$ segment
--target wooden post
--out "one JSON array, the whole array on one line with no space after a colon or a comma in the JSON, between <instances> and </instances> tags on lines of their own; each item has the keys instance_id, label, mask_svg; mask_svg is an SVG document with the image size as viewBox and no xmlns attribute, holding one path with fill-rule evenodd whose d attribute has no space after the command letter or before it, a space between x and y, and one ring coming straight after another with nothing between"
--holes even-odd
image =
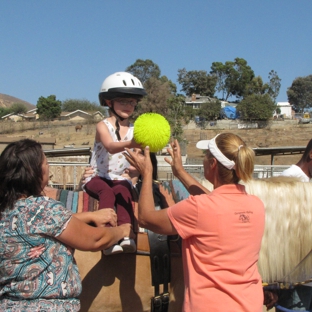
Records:
<instances>
[{"instance_id":1,"label":"wooden post","mask_svg":"<svg viewBox=\"0 0 312 312\"><path fill-rule=\"evenodd\" d=\"M65 191L66 187L66 168L64 165L63 167L62 173L63 177L63 188Z\"/></svg>"}]
</instances>

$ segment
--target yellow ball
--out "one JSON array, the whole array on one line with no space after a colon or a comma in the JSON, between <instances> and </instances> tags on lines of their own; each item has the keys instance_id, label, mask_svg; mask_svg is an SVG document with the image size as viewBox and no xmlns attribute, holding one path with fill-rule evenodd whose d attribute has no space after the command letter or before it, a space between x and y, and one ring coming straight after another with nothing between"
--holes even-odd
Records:
<instances>
[{"instance_id":1,"label":"yellow ball","mask_svg":"<svg viewBox=\"0 0 312 312\"><path fill-rule=\"evenodd\" d=\"M142 148L149 146L151 152L156 152L160 150L168 144L171 135L170 126L166 118L159 114L155 113L146 113L139 116L134 123L134 138L137 143L141 144Z\"/></svg>"}]
</instances>

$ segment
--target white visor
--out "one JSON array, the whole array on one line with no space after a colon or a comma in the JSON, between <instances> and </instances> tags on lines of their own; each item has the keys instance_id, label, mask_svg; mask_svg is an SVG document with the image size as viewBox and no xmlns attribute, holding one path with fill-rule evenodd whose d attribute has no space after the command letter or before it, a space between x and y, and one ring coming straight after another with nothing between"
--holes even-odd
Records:
<instances>
[{"instance_id":1,"label":"white visor","mask_svg":"<svg viewBox=\"0 0 312 312\"><path fill-rule=\"evenodd\" d=\"M196 147L199 149L207 150L208 149L217 160L225 167L230 170L233 169L235 169L235 163L233 160L229 160L219 149L215 141L216 138L219 134L212 139L210 140L202 140L197 142Z\"/></svg>"}]
</instances>

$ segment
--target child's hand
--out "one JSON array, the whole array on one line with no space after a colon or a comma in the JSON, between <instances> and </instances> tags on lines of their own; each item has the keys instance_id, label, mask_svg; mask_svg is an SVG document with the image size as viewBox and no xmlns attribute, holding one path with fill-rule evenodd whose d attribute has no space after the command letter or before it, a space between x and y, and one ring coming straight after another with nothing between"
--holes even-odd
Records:
<instances>
[{"instance_id":1,"label":"child's hand","mask_svg":"<svg viewBox=\"0 0 312 312\"><path fill-rule=\"evenodd\" d=\"M94 176L95 170L92 168L94 167L86 167L83 174L82 178L82 182L83 184L86 183L86 178L91 177L93 174Z\"/></svg>"},{"instance_id":2,"label":"child's hand","mask_svg":"<svg viewBox=\"0 0 312 312\"><path fill-rule=\"evenodd\" d=\"M131 141L131 144L129 148L133 148L137 149L135 148L141 149L142 149L142 148L141 144L137 143L134 139L134 137Z\"/></svg>"}]
</instances>

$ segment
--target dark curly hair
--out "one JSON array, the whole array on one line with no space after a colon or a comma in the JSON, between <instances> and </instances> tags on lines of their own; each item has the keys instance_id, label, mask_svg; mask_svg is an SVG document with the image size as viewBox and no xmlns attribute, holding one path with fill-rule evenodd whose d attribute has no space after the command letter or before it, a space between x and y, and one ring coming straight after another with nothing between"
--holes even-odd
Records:
<instances>
[{"instance_id":1,"label":"dark curly hair","mask_svg":"<svg viewBox=\"0 0 312 312\"><path fill-rule=\"evenodd\" d=\"M19 141L13 142L7 145L0 157L0 214L7 208L12 209L15 202L17 200L23 196L39 196L42 192L42 182L43 178L42 174L42 165L44 158L43 150L40 143L30 139L24 139Z\"/></svg>"},{"instance_id":2,"label":"dark curly hair","mask_svg":"<svg viewBox=\"0 0 312 312\"><path fill-rule=\"evenodd\" d=\"M308 143L304 152L300 161L303 162L308 162L310 159L310 154L312 150L312 138Z\"/></svg>"}]
</instances>

